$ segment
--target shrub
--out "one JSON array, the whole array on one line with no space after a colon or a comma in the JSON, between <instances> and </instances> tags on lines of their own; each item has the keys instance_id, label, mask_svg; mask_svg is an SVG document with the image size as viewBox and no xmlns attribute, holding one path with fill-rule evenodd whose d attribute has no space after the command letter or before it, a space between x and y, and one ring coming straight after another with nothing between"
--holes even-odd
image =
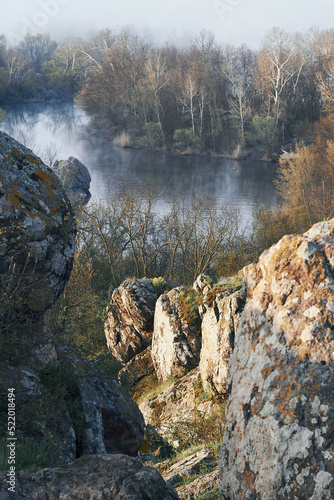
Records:
<instances>
[{"instance_id":1,"label":"shrub","mask_svg":"<svg viewBox=\"0 0 334 500\"><path fill-rule=\"evenodd\" d=\"M154 288L155 292L158 297L164 293L166 293L166 288L167 284L164 278L163 277L159 277L157 278L153 278L152 280L152 284Z\"/></svg>"},{"instance_id":2,"label":"shrub","mask_svg":"<svg viewBox=\"0 0 334 500\"><path fill-rule=\"evenodd\" d=\"M144 125L143 130L144 130L144 134L141 138L137 140L138 145L152 149L159 148L163 145L163 136L162 131L161 124L153 122L149 122Z\"/></svg>"},{"instance_id":3,"label":"shrub","mask_svg":"<svg viewBox=\"0 0 334 500\"><path fill-rule=\"evenodd\" d=\"M182 319L190 326L194 326L199 334L200 333L202 320L199 313L199 307L203 300L203 294L194 290L190 289L185 289L180 292L178 300L179 307L181 319Z\"/></svg>"},{"instance_id":4,"label":"shrub","mask_svg":"<svg viewBox=\"0 0 334 500\"><path fill-rule=\"evenodd\" d=\"M124 148L129 147L130 147L132 143L130 135L126 132L124 131L115 137L113 142L117 145Z\"/></svg>"},{"instance_id":5,"label":"shrub","mask_svg":"<svg viewBox=\"0 0 334 500\"><path fill-rule=\"evenodd\" d=\"M192 130L193 129L190 128L186 129L179 129L175 130L173 138L175 147L178 149L182 150L190 148L197 149L201 149L201 142L200 138L194 135Z\"/></svg>"}]
</instances>

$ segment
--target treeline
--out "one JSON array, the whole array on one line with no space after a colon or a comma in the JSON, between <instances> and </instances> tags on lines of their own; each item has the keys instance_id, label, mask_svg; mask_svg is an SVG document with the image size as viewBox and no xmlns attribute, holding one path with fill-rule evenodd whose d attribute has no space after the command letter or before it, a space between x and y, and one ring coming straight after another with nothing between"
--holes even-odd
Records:
<instances>
[{"instance_id":1,"label":"treeline","mask_svg":"<svg viewBox=\"0 0 334 500\"><path fill-rule=\"evenodd\" d=\"M59 43L52 39L49 34L26 34L20 42L13 46L9 45L4 35L0 35L0 104L21 101L39 99L72 99L88 80L89 74L96 68L92 62L90 52L94 53L94 38L85 43L81 38L68 37Z\"/></svg>"},{"instance_id":2,"label":"treeline","mask_svg":"<svg viewBox=\"0 0 334 500\"><path fill-rule=\"evenodd\" d=\"M150 148L203 150L218 153L223 151L232 153L238 148L261 143L270 154L275 143L302 134L309 123L319 118L320 111L326 105L330 82L330 66L334 43L333 33L310 30L306 35L298 34L290 35L282 30L274 29L265 36L261 49L254 51L245 46L237 47L218 45L211 33L203 32L191 42L188 48L179 49L172 45L157 48L153 47L143 39L125 32L114 34L107 32L101 33L99 57L95 59L95 69L78 95L78 102L94 119L95 123L107 133L118 137L122 144L142 145Z\"/></svg>"},{"instance_id":3,"label":"treeline","mask_svg":"<svg viewBox=\"0 0 334 500\"><path fill-rule=\"evenodd\" d=\"M212 33L203 31L189 43L189 47L177 48L171 43L157 48L146 38L127 30L113 32L107 29L85 41L79 38L68 38L57 44L49 35L27 35L15 47L9 47L4 36L0 37L0 103L23 99L71 97L76 96L78 102L92 118L94 125L121 144L165 150L171 149L233 154L237 157L245 147L261 144L270 156L275 144L303 137L310 123L318 120L322 111L331 111L334 99L333 83L334 65L334 30L321 31L313 28L304 33L290 34L274 27L265 37L259 50L253 51L244 45L240 47L218 44Z\"/></svg>"}]
</instances>

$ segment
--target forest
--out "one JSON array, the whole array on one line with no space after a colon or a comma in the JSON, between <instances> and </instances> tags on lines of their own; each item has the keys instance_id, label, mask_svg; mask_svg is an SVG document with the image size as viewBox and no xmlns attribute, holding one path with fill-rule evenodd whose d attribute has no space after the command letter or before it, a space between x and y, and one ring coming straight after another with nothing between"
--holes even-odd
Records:
<instances>
[{"instance_id":1,"label":"forest","mask_svg":"<svg viewBox=\"0 0 334 500\"><path fill-rule=\"evenodd\" d=\"M87 39L67 38L58 43L47 34L27 35L14 46L9 46L4 35L0 36L0 104L26 100L74 99L91 117L93 126L121 145L161 150L242 157L245 150L260 145L269 159L279 144L285 146L306 137L311 125L324 114L330 114L333 106L334 42L334 30L322 30L312 28L302 33L288 33L281 29L274 28L265 35L259 50L252 50L245 45L238 47L219 44L211 32L203 31L192 39L187 46L177 47L171 42L159 47L148 36L136 34L131 28L114 31L106 29Z\"/></svg>"},{"instance_id":2,"label":"forest","mask_svg":"<svg viewBox=\"0 0 334 500\"><path fill-rule=\"evenodd\" d=\"M118 32L104 30L87 40L68 38L57 44L47 35L27 35L17 46L9 47L3 35L0 40L0 103L72 99L91 116L93 128L120 145L170 151L242 157L258 147L269 160L284 147L291 153L277 167L276 186L283 202L279 210L268 210L261 206L253 215L254 225L248 233L242 232L239 214L232 208L218 205L206 198L194 198L190 206L175 197L163 217L156 208L160 195L155 186L128 185L107 204L92 203L87 207L76 206L79 234L73 271L67 287L52 312L58 329L77 332L83 342L103 344L103 310L113 290L129 277L154 279L169 289L180 284L188 286L201 272L217 277L232 276L249 263L256 262L260 254L286 234L303 233L316 222L334 217L334 30L320 31L314 27L304 33L289 34L276 28L268 32L259 50L218 44L211 33L203 31L186 47L181 48L168 44L159 48L144 37L125 29Z\"/></svg>"}]
</instances>

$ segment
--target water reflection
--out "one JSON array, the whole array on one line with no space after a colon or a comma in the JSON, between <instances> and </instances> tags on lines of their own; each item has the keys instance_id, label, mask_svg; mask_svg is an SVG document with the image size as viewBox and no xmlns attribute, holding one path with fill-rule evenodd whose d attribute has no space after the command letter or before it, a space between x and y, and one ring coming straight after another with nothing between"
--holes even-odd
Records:
<instances>
[{"instance_id":1,"label":"water reflection","mask_svg":"<svg viewBox=\"0 0 334 500\"><path fill-rule=\"evenodd\" d=\"M107 199L120 184L126 185L131 182L155 183L161 191L161 207L170 200L175 193L190 200L194 195L203 195L212 200L231 203L240 209L243 220L248 223L252 220L252 210L262 204L269 208L274 208L279 204L272 180L275 173L275 166L252 161L237 161L221 159L210 159L203 157L179 156L121 148L113 145L104 140L97 134L91 132L86 115L71 103L35 103L6 106L7 118L0 128L39 153L52 144L57 151L58 159L65 159L69 156L75 156L89 168L92 178L91 191L94 198Z\"/></svg>"}]
</instances>

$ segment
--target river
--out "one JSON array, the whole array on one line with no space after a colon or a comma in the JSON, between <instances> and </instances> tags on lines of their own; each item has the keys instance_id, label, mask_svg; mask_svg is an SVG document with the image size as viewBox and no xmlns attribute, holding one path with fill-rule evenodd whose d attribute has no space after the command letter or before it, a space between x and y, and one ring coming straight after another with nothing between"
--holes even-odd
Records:
<instances>
[{"instance_id":1,"label":"river","mask_svg":"<svg viewBox=\"0 0 334 500\"><path fill-rule=\"evenodd\" d=\"M131 182L148 183L155 183L161 194L160 210L164 210L164 206L176 194L190 200L193 196L202 195L222 203L232 204L239 209L243 224L250 227L252 219L252 212L262 204L267 208L274 208L278 206L278 199L273 182L276 166L257 161L219 159L196 156L180 156L143 150L125 149L110 143L91 131L88 117L72 103L28 103L3 106L7 113L6 120L0 124L0 129L27 145L49 163L55 159L66 159L70 156L76 157L89 168L92 179L91 188L92 200L107 199L119 185L127 185Z\"/></svg>"}]
</instances>

